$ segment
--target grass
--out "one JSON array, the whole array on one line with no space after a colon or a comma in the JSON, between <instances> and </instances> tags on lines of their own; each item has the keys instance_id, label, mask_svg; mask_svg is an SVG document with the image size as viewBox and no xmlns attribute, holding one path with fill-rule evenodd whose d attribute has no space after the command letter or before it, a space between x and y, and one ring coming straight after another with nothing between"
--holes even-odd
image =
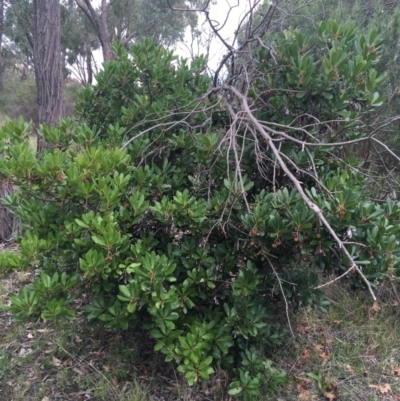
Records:
<instances>
[{"instance_id":1,"label":"grass","mask_svg":"<svg viewBox=\"0 0 400 401\"><path fill-rule=\"evenodd\" d=\"M73 322L15 324L8 314L1 310L0 315L0 400L9 401L92 400L116 401L195 400L229 400L226 391L228 380L224 372L218 372L209 383L198 389L187 387L172 365L164 364L162 356L152 352L153 343L142 333L133 331L117 332L101 328L88 328L80 317ZM399 303L396 292L390 285L379 290L379 300L377 304L372 303L367 293L350 291L343 282L328 288L327 293L332 305L326 314L310 308L298 310L291 318L295 336L286 346L275 350L269 355L275 366L287 370L290 382L277 390L263 389L261 400L289 401L294 400L317 400L357 401L400 400L400 346ZM18 289L29 277L22 273L14 273L10 278L0 280L0 303L7 302L9 293Z\"/></svg>"},{"instance_id":2,"label":"grass","mask_svg":"<svg viewBox=\"0 0 400 401\"><path fill-rule=\"evenodd\" d=\"M299 311L294 318L294 323L296 339L289 346L282 350L276 362L289 373L291 379L288 386L272 395L277 400L344 400L362 401L385 400L400 400L400 344L399 305L393 288L389 286L380 290L378 303L373 304L366 293L349 291L342 283L331 287L327 292L332 304L326 314L310 309Z\"/></svg>"}]
</instances>

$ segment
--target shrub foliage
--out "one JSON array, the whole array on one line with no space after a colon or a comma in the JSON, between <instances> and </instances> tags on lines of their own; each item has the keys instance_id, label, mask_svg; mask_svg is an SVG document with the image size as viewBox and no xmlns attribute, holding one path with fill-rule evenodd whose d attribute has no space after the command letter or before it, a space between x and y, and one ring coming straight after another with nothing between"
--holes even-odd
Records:
<instances>
[{"instance_id":1,"label":"shrub foliage","mask_svg":"<svg viewBox=\"0 0 400 401\"><path fill-rule=\"evenodd\" d=\"M273 367L258 350L284 343L285 335L274 322L284 313L283 295L297 305L316 305L323 308L326 302L318 285L318 268L333 271L348 270L350 262L316 215L309 209L265 141L244 114L243 101L228 84L210 90L210 79L204 72L205 60L201 58L190 63L176 58L171 52L145 40L128 51L115 45L115 59L107 63L97 77L97 85L84 88L77 106L79 121L63 120L58 127L41 127L40 134L51 147L36 155L29 142L30 126L22 121L8 122L0 131L0 173L2 180L15 185L17 191L3 201L21 220L20 254L6 252L0 255L1 269L30 269L35 280L11 297L10 310L17 320L73 318L80 299L88 321L117 329L144 328L154 340L154 349L164 354L166 361L174 361L191 385L207 379L218 368L229 370L233 376L229 394L254 399L262 382L274 386L285 381L286 374ZM362 138L369 134L361 129L357 119L382 102L375 88L383 79L374 69L382 43L374 31L360 38L351 30L324 21L315 35L307 38L297 32L288 33L273 45L259 48L255 53L257 73L242 92L254 116L278 141L281 157L339 236L352 236L343 244L372 285L397 276L400 204L372 202L362 193L369 180L358 172L359 161L351 157L341 161L343 147L334 143ZM355 283L363 284L353 275Z\"/></svg>"}]
</instances>

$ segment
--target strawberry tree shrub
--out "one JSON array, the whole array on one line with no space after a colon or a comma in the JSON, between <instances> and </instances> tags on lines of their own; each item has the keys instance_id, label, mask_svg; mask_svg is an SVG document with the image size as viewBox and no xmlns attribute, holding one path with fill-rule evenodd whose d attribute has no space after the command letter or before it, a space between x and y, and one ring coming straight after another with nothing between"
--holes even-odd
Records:
<instances>
[{"instance_id":1,"label":"strawberry tree shrub","mask_svg":"<svg viewBox=\"0 0 400 401\"><path fill-rule=\"evenodd\" d=\"M20 253L1 253L0 269L25 269L34 272L33 282L10 296L11 304L6 307L18 319L74 319L78 296L85 300L83 310L89 323L122 330L141 326L154 341L154 349L176 364L191 385L208 379L217 368L231 372L230 394L253 400L263 382L273 387L286 382L286 374L273 366L259 350L285 343L286 335L274 322L285 313L282 293L296 305L316 305L323 309L326 302L318 284L318 269L348 269L350 262L316 215L308 208L290 180L278 169L276 160L259 134L250 135L243 125L235 143L229 142L229 111L240 105L239 100L228 107L223 88L210 95L210 79L204 72L205 61L200 58L190 63L177 60L171 52L145 40L128 51L115 45L115 60L107 62L97 77L97 84L83 89L77 107L78 121L63 120L58 127L41 127L39 133L50 146L38 155L29 143L32 128L22 121L9 122L0 129L0 179L13 184L17 191L2 202L21 220ZM366 136L354 122L360 114L349 101L354 99L363 104L363 114L382 102L374 88L383 80L373 68L383 44L375 33L357 39L353 31L331 23L322 23L317 33L309 39L296 32L276 41L274 55L262 47L256 54L259 71L246 94L258 121L287 125L298 115L291 127L303 127L306 113L323 122L342 116L337 126L339 141ZM372 203L363 193L368 179L357 170L361 163L352 157L340 162L341 147L335 150L336 137L316 125L308 130L310 136L330 145L302 149L304 129L286 129L287 137L281 138L280 152L313 202L319 206L338 236L350 231L352 238L343 244L373 286L386 279L396 279L398 270L399 205L389 201L382 204ZM260 153L268 156L269 162L257 158Z\"/></svg>"}]
</instances>

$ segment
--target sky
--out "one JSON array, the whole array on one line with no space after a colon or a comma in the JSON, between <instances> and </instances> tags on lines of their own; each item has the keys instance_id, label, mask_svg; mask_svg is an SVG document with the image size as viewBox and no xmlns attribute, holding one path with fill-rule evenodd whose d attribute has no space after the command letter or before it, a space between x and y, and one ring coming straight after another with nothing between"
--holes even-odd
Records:
<instances>
[{"instance_id":1,"label":"sky","mask_svg":"<svg viewBox=\"0 0 400 401\"><path fill-rule=\"evenodd\" d=\"M254 0L217 0L210 6L210 17L216 27L220 27L224 25L219 32L224 40L231 45L233 45L234 33L249 6L249 2L254 3ZM226 54L226 48L219 38L214 37L211 42L209 57L209 67L213 70L217 67L224 54ZM209 37L211 30L203 14L199 14L199 19L198 28L204 33L204 37ZM180 44L176 48L177 53L183 57L191 57L186 45L185 44ZM187 30L185 37L185 43L190 46L191 40L190 30ZM195 48L199 53L205 53L206 49L204 46Z\"/></svg>"}]
</instances>

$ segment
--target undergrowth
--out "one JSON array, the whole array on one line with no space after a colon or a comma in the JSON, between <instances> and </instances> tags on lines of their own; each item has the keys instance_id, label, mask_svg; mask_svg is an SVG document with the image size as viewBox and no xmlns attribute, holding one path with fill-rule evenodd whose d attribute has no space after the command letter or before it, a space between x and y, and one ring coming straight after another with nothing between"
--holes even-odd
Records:
<instances>
[{"instance_id":1,"label":"undergrowth","mask_svg":"<svg viewBox=\"0 0 400 401\"><path fill-rule=\"evenodd\" d=\"M325 314L309 308L298 311L294 318L295 337L290 346L282 348L276 356L276 362L289 373L290 385L270 395L268 399L287 400L348 400L357 401L400 400L400 348L399 303L396 287L388 284L379 289L378 302L373 303L366 293L349 289L346 282L340 282L327 290L327 295L331 302L331 306Z\"/></svg>"}]
</instances>

